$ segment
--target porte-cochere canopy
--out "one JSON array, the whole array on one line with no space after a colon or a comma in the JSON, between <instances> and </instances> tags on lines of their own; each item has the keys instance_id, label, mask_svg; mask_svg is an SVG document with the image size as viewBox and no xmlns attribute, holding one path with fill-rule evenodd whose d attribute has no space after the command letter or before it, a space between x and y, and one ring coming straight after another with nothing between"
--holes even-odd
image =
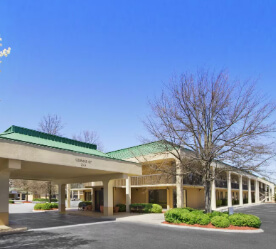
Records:
<instances>
[{"instance_id":1,"label":"porte-cochere canopy","mask_svg":"<svg viewBox=\"0 0 276 249\"><path fill-rule=\"evenodd\" d=\"M132 175L142 175L142 170L139 164L113 158L105 153L98 151L96 145L82 142L70 139L16 126L12 126L0 135L0 224L8 224L8 207L9 179L46 180L59 184L60 191L64 192L64 186L68 183L76 183L98 181L103 181L104 185L109 185L112 180L116 179L127 178ZM113 193L105 193L106 196L104 205L105 209L105 213L109 215L113 206L110 197ZM63 207L65 203L60 203L60 211ZM110 186L105 189L111 190Z\"/></svg>"}]
</instances>

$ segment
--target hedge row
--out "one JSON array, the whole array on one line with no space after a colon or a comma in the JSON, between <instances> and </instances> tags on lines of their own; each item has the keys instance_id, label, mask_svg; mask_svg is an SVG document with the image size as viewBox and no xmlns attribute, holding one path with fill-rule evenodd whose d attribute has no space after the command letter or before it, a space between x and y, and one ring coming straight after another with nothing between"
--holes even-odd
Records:
<instances>
[{"instance_id":1,"label":"hedge row","mask_svg":"<svg viewBox=\"0 0 276 249\"><path fill-rule=\"evenodd\" d=\"M11 204L14 204L15 203L14 200L9 200L10 205Z\"/></svg>"},{"instance_id":2,"label":"hedge row","mask_svg":"<svg viewBox=\"0 0 276 249\"><path fill-rule=\"evenodd\" d=\"M115 206L119 207L119 212L126 212L126 205L124 204L118 204Z\"/></svg>"},{"instance_id":3,"label":"hedge row","mask_svg":"<svg viewBox=\"0 0 276 249\"><path fill-rule=\"evenodd\" d=\"M38 203L34 206L34 210L50 210L54 208L58 208L58 204L56 203Z\"/></svg>"},{"instance_id":4,"label":"hedge row","mask_svg":"<svg viewBox=\"0 0 276 249\"><path fill-rule=\"evenodd\" d=\"M130 207L131 210L135 210L138 207L142 207L142 209L138 211L145 213L162 213L162 206L158 205L159 204L143 203L137 203L135 204L131 204Z\"/></svg>"},{"instance_id":5,"label":"hedge row","mask_svg":"<svg viewBox=\"0 0 276 249\"><path fill-rule=\"evenodd\" d=\"M78 207L81 208L85 207L89 205L92 205L92 202L90 201L81 201L83 202L79 202Z\"/></svg>"},{"instance_id":6,"label":"hedge row","mask_svg":"<svg viewBox=\"0 0 276 249\"><path fill-rule=\"evenodd\" d=\"M33 201L45 202L49 202L49 199L43 198L34 198ZM57 202L58 200L54 198L53 199L52 197L51 202Z\"/></svg>"},{"instance_id":7,"label":"hedge row","mask_svg":"<svg viewBox=\"0 0 276 249\"><path fill-rule=\"evenodd\" d=\"M243 226L259 228L261 225L261 220L257 216L246 214L239 213L229 216L228 212L223 212L223 213L215 211L211 213L207 214L200 210L192 210L189 208L176 208L170 210L165 213L165 220L170 223L184 223L193 225L194 224L206 225L211 224L217 227L225 228L230 226L230 224L236 226Z\"/></svg>"}]
</instances>

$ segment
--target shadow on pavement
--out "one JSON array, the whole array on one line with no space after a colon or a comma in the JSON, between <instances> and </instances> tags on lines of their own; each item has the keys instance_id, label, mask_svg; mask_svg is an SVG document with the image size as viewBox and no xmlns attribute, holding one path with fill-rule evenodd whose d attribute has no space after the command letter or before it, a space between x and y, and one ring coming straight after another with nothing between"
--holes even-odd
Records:
<instances>
[{"instance_id":1,"label":"shadow on pavement","mask_svg":"<svg viewBox=\"0 0 276 249\"><path fill-rule=\"evenodd\" d=\"M77 237L71 234L64 234L45 232L24 232L26 233L17 234L16 236L12 235L6 235L0 236L0 248L3 249L10 248L17 249L26 248L30 249L45 248L77 248L83 245L93 245L97 240L90 239ZM37 238L39 238L39 243L37 242Z\"/></svg>"},{"instance_id":2,"label":"shadow on pavement","mask_svg":"<svg viewBox=\"0 0 276 249\"><path fill-rule=\"evenodd\" d=\"M107 221L113 221L117 219L113 218L102 218L81 216L77 216L65 214L61 214L57 212L46 212L44 213L40 213L10 214L10 224L24 226L30 229L45 228L61 226L65 226L81 224L92 223Z\"/></svg>"}]
</instances>

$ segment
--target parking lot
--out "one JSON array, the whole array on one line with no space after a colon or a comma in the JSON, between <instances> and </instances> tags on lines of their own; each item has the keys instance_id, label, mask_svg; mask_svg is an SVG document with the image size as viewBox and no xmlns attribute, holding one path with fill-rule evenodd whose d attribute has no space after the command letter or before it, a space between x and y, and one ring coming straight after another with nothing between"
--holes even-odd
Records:
<instances>
[{"instance_id":1,"label":"parking lot","mask_svg":"<svg viewBox=\"0 0 276 249\"><path fill-rule=\"evenodd\" d=\"M7 235L2 235L0 241L0 248L66 248L151 248L210 248L214 249L218 248L231 249L236 248L249 249L254 248L258 249L275 248L276 240L276 231L275 227L276 221L276 204L264 204L256 206L238 209L234 212L243 212L258 215L262 220L262 225L263 233L253 234L229 233L193 230L175 227L167 227L160 224L147 222L137 222L132 219L113 220L95 219L87 217L64 215L52 212L40 214L11 214L11 221L29 224L30 220L33 219L30 226L31 231L19 234ZM154 213L151 217L154 219ZM142 221L143 215L140 215Z\"/></svg>"}]
</instances>

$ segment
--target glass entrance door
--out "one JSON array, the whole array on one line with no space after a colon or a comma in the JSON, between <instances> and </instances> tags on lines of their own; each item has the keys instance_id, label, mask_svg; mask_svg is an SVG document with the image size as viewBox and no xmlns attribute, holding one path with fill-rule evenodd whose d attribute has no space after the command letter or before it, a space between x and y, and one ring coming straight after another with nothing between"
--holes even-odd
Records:
<instances>
[{"instance_id":1,"label":"glass entrance door","mask_svg":"<svg viewBox=\"0 0 276 249\"><path fill-rule=\"evenodd\" d=\"M103 205L103 189L99 190L95 190L95 211L99 211L100 213L100 206Z\"/></svg>"},{"instance_id":2,"label":"glass entrance door","mask_svg":"<svg viewBox=\"0 0 276 249\"><path fill-rule=\"evenodd\" d=\"M167 190L165 189L160 189L156 190L149 190L149 203L151 203L158 204L162 206L162 208L167 208Z\"/></svg>"}]
</instances>

